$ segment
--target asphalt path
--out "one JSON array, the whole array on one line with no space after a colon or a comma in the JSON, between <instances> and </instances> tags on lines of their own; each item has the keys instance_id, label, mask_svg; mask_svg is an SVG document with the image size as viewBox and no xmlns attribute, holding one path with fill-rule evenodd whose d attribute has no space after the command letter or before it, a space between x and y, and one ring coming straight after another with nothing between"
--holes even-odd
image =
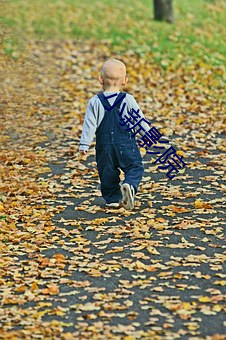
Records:
<instances>
[{"instance_id":1,"label":"asphalt path","mask_svg":"<svg viewBox=\"0 0 226 340\"><path fill-rule=\"evenodd\" d=\"M51 171L42 177L42 181L51 178L59 185L54 204L63 206L64 210L53 217L54 224L60 229L74 232L78 228L80 238L76 243L71 243L65 232L61 236L62 246L56 245L41 253L50 258L57 253L62 253L68 258L67 279L77 282L85 282L85 287L76 286L76 294L69 295L61 306L68 308L67 317L63 320L69 324L64 329L72 333L75 338L127 339L126 335L138 339L216 339L223 339L225 334L225 272L224 261L225 255L224 226L225 216L223 194L224 184L219 149L208 151L204 146L187 153L185 160L187 165L183 173L178 174L170 181L165 173L153 165L152 155L144 155L145 173L137 197L134 211L130 212L123 209L115 210L106 209L100 193L93 147L87 158L79 159L79 155L70 151L77 149L77 140L57 140L57 136L51 135L50 141L39 146L54 151L55 156L49 164ZM60 291L67 293L71 290L69 285L60 283ZM183 137L175 136L170 145L178 146ZM198 200L207 203L200 208ZM50 321L52 316L45 316L43 320ZM53 299L52 303L57 307L59 303Z\"/></svg>"}]
</instances>

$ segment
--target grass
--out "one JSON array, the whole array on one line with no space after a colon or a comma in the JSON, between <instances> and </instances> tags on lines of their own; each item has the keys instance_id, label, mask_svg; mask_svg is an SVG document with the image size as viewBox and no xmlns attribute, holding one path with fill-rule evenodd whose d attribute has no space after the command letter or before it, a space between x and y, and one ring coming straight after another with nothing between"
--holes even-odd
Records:
<instances>
[{"instance_id":1,"label":"grass","mask_svg":"<svg viewBox=\"0 0 226 340\"><path fill-rule=\"evenodd\" d=\"M111 43L113 51L121 52L131 49L141 54L149 51L153 53L155 59L163 63L172 60L180 61L190 59L204 58L213 65L223 65L226 53L225 40L226 4L224 0L174 0L174 7L176 22L172 25L162 22L154 22L153 15L152 0L125 0L121 1L107 0L85 0L81 1L75 0L7 0L7 5L1 10L0 23L5 26L11 31L10 38L4 38L4 48L7 53L13 55L15 46L9 41L16 41L22 34L24 38L47 39L61 39L70 38L83 40L87 39L101 41L106 39Z\"/></svg>"}]
</instances>

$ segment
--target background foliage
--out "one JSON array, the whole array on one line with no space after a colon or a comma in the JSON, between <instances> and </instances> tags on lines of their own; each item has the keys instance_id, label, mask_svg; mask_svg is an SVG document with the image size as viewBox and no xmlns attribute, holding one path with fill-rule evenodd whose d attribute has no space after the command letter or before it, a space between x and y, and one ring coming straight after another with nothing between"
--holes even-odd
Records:
<instances>
[{"instance_id":1,"label":"background foliage","mask_svg":"<svg viewBox=\"0 0 226 340\"><path fill-rule=\"evenodd\" d=\"M100 41L104 39L111 43L115 51L123 51L131 49L141 54L150 50L156 61L162 61L162 66L166 66L169 60L176 60L183 63L191 59L200 58L213 65L223 64L224 57L226 53L225 40L226 4L224 0L213 1L209 0L174 0L174 6L176 21L175 25L153 21L153 8L151 0L128 0L120 1L106 0L100 1L96 0L92 1L86 0L82 1L66 0L41 0L37 1L33 0L8 0L0 22L6 24L12 28L12 38L5 41L5 48L8 53L13 53L15 39L14 34L16 30L20 36L37 39L58 38L64 39L69 38L96 40Z\"/></svg>"}]
</instances>

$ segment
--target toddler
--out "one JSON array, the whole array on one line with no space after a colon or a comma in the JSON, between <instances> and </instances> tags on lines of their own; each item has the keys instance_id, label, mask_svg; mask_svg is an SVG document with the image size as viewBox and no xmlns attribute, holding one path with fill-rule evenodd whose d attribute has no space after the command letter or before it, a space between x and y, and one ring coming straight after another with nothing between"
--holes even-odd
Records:
<instances>
[{"instance_id":1,"label":"toddler","mask_svg":"<svg viewBox=\"0 0 226 340\"><path fill-rule=\"evenodd\" d=\"M125 92L120 92L120 89L127 83L128 79L126 76L126 67L121 61L114 59L109 59L102 66L99 81L103 88L103 92L94 96L89 100L86 112L79 149L82 154L86 154L96 134L96 160L101 186L100 186L102 195L106 202L106 207L117 208L123 205L127 210L132 210L134 206L134 197L137 192L144 170L141 155L133 135L139 133L142 137L150 128L142 112L133 96ZM120 168L123 172L125 177L121 186L120 184ZM139 124L137 123L139 115ZM125 121L130 124L126 125ZM129 127L133 124L133 128Z\"/></svg>"}]
</instances>

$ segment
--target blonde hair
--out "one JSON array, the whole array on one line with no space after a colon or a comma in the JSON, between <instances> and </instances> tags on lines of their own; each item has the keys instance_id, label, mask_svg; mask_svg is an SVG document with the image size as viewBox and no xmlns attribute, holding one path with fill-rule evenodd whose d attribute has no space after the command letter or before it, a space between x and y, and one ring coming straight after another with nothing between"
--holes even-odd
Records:
<instances>
[{"instance_id":1,"label":"blonde hair","mask_svg":"<svg viewBox=\"0 0 226 340\"><path fill-rule=\"evenodd\" d=\"M104 79L105 83L107 86L112 85L116 86L119 80L120 80L125 77L126 77L126 65L119 60L115 59L109 59L102 65L101 70L101 77ZM116 67L111 67L114 66Z\"/></svg>"}]
</instances>

